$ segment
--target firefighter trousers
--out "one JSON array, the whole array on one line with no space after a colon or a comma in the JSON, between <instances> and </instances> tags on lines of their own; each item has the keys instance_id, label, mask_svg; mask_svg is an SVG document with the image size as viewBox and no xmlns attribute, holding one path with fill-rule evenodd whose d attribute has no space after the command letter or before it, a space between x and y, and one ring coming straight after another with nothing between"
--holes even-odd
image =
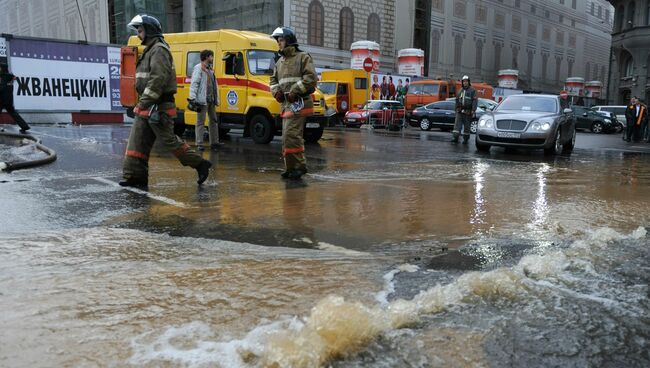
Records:
<instances>
[{"instance_id":1,"label":"firefighter trousers","mask_svg":"<svg viewBox=\"0 0 650 368\"><path fill-rule=\"evenodd\" d=\"M285 168L287 171L301 169L306 169L306 159L304 153L305 151L303 135L306 117L302 116L294 116L283 118L282 142L283 150L283 155L285 163Z\"/></svg>"},{"instance_id":2,"label":"firefighter trousers","mask_svg":"<svg viewBox=\"0 0 650 368\"><path fill-rule=\"evenodd\" d=\"M455 124L453 131L453 137L457 140L461 133L461 127L464 140L468 140L470 136L470 129L472 118L472 116L467 114L461 113L456 113Z\"/></svg>"},{"instance_id":3,"label":"firefighter trousers","mask_svg":"<svg viewBox=\"0 0 650 368\"><path fill-rule=\"evenodd\" d=\"M189 166L195 168L201 163L202 157L189 148L187 144L173 133L173 121L170 116L160 111L160 121L155 123L150 121L150 119L139 116L136 117L131 130L123 165L123 177L127 180L142 181L147 182L148 178L148 163L151 150L156 139L161 140L165 150L172 152L178 159L183 166Z\"/></svg>"},{"instance_id":4,"label":"firefighter trousers","mask_svg":"<svg viewBox=\"0 0 650 368\"><path fill-rule=\"evenodd\" d=\"M3 94L0 98L0 114L4 110L6 110L20 128L22 130L26 130L30 129L29 125L25 121L17 112L14 107L13 100L13 96L8 96L8 97Z\"/></svg>"}]
</instances>

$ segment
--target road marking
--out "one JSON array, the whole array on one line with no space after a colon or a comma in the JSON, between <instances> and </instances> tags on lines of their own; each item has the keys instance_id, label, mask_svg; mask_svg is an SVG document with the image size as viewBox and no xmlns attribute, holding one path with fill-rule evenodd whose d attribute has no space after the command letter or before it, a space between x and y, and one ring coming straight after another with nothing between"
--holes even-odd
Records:
<instances>
[{"instance_id":1,"label":"road marking","mask_svg":"<svg viewBox=\"0 0 650 368\"><path fill-rule=\"evenodd\" d=\"M96 180L96 181L123 189L128 190L134 193L140 194L167 204L181 208L192 208L188 205L163 196L157 195L151 193L137 188L131 187L121 187L118 183L104 178L98 177L93 177L92 179Z\"/></svg>"}]
</instances>

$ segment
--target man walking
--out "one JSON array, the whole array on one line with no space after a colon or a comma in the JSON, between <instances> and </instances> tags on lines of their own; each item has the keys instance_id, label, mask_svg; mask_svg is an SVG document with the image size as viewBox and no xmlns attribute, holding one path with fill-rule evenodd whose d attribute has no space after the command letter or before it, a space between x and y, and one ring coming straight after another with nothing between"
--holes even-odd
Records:
<instances>
[{"instance_id":1,"label":"man walking","mask_svg":"<svg viewBox=\"0 0 650 368\"><path fill-rule=\"evenodd\" d=\"M626 141L629 142L633 141L637 142L643 138L648 138L644 136L644 134L647 128L648 118L648 114L646 106L642 104L637 96L632 96L630 102L626 110L626 119L627 123L626 132Z\"/></svg>"},{"instance_id":2,"label":"man walking","mask_svg":"<svg viewBox=\"0 0 650 368\"><path fill-rule=\"evenodd\" d=\"M463 76L461 83L462 83L462 89L457 93L456 100L456 116L452 142L457 144L462 128L463 140L463 144L467 144L470 137L470 128L472 119L475 117L478 101L478 97L475 89L471 86L471 82L468 76Z\"/></svg>"},{"instance_id":3,"label":"man walking","mask_svg":"<svg viewBox=\"0 0 650 368\"><path fill-rule=\"evenodd\" d=\"M278 43L280 57L276 64L270 80L270 89L276 100L282 104L281 115L283 119L282 133L283 153L285 165L285 171L280 175L284 178L298 179L307 172L303 134L306 118L313 113L313 103L311 95L315 90L317 79L315 70L311 56L299 49L296 36L293 30L287 27L278 27L271 35Z\"/></svg>"},{"instance_id":4,"label":"man walking","mask_svg":"<svg viewBox=\"0 0 650 368\"><path fill-rule=\"evenodd\" d=\"M146 48L137 63L136 74L136 89L139 95L138 105L133 109L136 116L129 138L123 166L123 180L118 184L122 186L141 187L148 187L148 166L149 154L156 139L161 139L165 148L173 153L183 165L195 168L198 173L198 184L202 184L207 179L211 163L189 149L189 146L173 133L173 118L176 114L174 95L177 89L176 82L176 74L172 56L169 46L164 40L160 23L156 18L146 15L136 15L127 26L138 31L138 36Z\"/></svg>"},{"instance_id":5,"label":"man walking","mask_svg":"<svg viewBox=\"0 0 650 368\"><path fill-rule=\"evenodd\" d=\"M30 127L20 115L16 111L14 107L13 96L13 84L16 78L14 75L8 72L7 65L1 64L0 67L0 114L4 109L8 112L20 129L21 134L26 134L26 131L30 129Z\"/></svg>"},{"instance_id":6,"label":"man walking","mask_svg":"<svg viewBox=\"0 0 650 368\"><path fill-rule=\"evenodd\" d=\"M195 129L196 143L198 150L203 150L203 141L206 115L208 116L209 142L212 149L216 148L220 145L219 138L218 123L215 106L219 106L219 96L218 87L212 66L214 58L214 53L210 50L203 50L200 54L201 62L193 67L189 96L189 100L199 106L197 113L197 121Z\"/></svg>"}]
</instances>

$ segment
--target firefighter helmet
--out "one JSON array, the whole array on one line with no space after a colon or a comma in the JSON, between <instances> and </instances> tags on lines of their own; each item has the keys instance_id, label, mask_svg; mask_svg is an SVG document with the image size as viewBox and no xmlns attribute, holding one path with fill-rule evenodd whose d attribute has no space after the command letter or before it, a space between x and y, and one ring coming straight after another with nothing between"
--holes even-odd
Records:
<instances>
[{"instance_id":1,"label":"firefighter helmet","mask_svg":"<svg viewBox=\"0 0 650 368\"><path fill-rule=\"evenodd\" d=\"M287 46L293 45L297 45L297 38L295 33L291 28L287 27L279 27L275 29L271 35L272 38L276 39L277 42L278 38L283 37L286 42Z\"/></svg>"},{"instance_id":2,"label":"firefighter helmet","mask_svg":"<svg viewBox=\"0 0 650 368\"><path fill-rule=\"evenodd\" d=\"M136 15L128 24L128 27L132 29L137 30L137 26L143 26L145 30L145 36L148 37L162 36L163 31L161 24L155 17L144 14L140 15Z\"/></svg>"}]
</instances>

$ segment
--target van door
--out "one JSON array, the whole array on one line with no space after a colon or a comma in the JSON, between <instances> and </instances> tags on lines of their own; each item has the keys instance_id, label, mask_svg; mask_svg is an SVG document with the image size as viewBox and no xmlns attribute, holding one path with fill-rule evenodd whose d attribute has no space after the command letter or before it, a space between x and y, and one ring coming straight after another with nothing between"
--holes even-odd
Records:
<instances>
[{"instance_id":1,"label":"van door","mask_svg":"<svg viewBox=\"0 0 650 368\"><path fill-rule=\"evenodd\" d=\"M350 102L349 87L347 83L338 83L336 88L337 110L338 111L343 114L349 110L350 106Z\"/></svg>"},{"instance_id":2,"label":"van door","mask_svg":"<svg viewBox=\"0 0 650 368\"><path fill-rule=\"evenodd\" d=\"M221 73L223 77L218 79L220 96L220 103L219 110L227 121L240 124L244 124L244 119L247 106L247 102L248 92L247 88L248 82L245 71L245 60L242 52L237 50L223 51L222 60L222 71Z\"/></svg>"}]
</instances>

